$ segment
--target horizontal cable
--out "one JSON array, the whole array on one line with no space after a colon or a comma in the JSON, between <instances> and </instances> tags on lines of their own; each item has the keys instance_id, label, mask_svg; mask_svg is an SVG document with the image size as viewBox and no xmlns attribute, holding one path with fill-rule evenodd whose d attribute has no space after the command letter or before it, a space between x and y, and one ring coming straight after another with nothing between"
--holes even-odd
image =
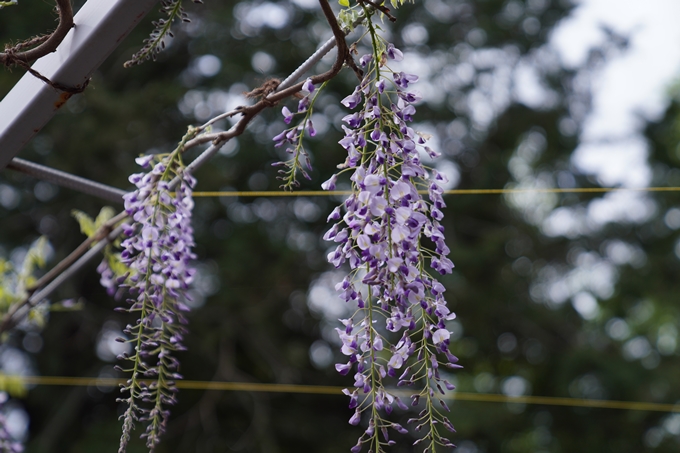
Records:
<instances>
[{"instance_id":1,"label":"horizontal cable","mask_svg":"<svg viewBox=\"0 0 680 453\"><path fill-rule=\"evenodd\" d=\"M557 397L527 396L509 396L497 394L493 394L462 392L450 392L444 398L451 400L478 402L531 404L553 406L583 407L664 412L680 412L680 404L671 404L629 401L622 401ZM181 389L262 392L275 393L313 394L332 395L340 396L345 387L335 386L302 385L284 384L270 384L239 382L194 381L176 381L176 386ZM27 385L80 386L97 386L112 387L126 383L126 379L47 376L1 376L6 379L20 381ZM400 390L388 390L392 394L402 396L410 396L414 391Z\"/></svg>"},{"instance_id":2,"label":"horizontal cable","mask_svg":"<svg viewBox=\"0 0 680 453\"><path fill-rule=\"evenodd\" d=\"M502 194L545 193L602 193L631 191L638 192L680 192L680 187L651 187L629 188L599 188L540 188L518 189L509 188L505 189L457 189L443 191L447 195L469 195ZM347 190L325 191L318 190L311 191L197 191L193 193L193 197L288 197L311 196L343 196L350 195L354 192ZM422 194L427 194L427 191L422 190L418 192Z\"/></svg>"}]
</instances>

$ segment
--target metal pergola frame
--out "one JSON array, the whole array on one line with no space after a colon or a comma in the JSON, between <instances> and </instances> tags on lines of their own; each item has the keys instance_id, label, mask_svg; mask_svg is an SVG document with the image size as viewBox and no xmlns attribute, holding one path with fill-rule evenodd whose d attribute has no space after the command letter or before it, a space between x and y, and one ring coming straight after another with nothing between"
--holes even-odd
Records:
<instances>
[{"instance_id":1,"label":"metal pergola frame","mask_svg":"<svg viewBox=\"0 0 680 453\"><path fill-rule=\"evenodd\" d=\"M58 47L56 51L38 59L31 68L57 84L77 88L83 88L93 73L157 2L159 0L88 0L73 18L75 24ZM47 123L71 96L71 93L60 91L48 85L31 74L27 72L0 103L0 170L4 169L21 150Z\"/></svg>"}]
</instances>

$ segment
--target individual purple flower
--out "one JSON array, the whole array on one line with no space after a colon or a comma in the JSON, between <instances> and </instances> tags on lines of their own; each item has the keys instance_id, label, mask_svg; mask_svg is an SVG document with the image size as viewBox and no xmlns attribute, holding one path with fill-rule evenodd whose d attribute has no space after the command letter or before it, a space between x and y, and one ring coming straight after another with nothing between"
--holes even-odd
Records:
<instances>
[{"instance_id":1,"label":"individual purple flower","mask_svg":"<svg viewBox=\"0 0 680 453\"><path fill-rule=\"evenodd\" d=\"M403 59L403 53L392 44L390 42L387 47L387 57L395 61L402 61Z\"/></svg>"},{"instance_id":2,"label":"individual purple flower","mask_svg":"<svg viewBox=\"0 0 680 453\"><path fill-rule=\"evenodd\" d=\"M316 136L316 131L314 127L313 123L311 119L310 118L307 122L307 130L310 137L312 137Z\"/></svg>"},{"instance_id":3,"label":"individual purple flower","mask_svg":"<svg viewBox=\"0 0 680 453\"><path fill-rule=\"evenodd\" d=\"M350 109L353 109L357 107L361 101L360 89L359 91L358 87L354 92L354 93L348 96L341 101L342 104L346 107Z\"/></svg>"},{"instance_id":4,"label":"individual purple flower","mask_svg":"<svg viewBox=\"0 0 680 453\"><path fill-rule=\"evenodd\" d=\"M384 92L385 88L385 81L381 79L382 80L377 81L376 83L376 87L378 91L378 93L382 94Z\"/></svg>"},{"instance_id":5,"label":"individual purple flower","mask_svg":"<svg viewBox=\"0 0 680 453\"><path fill-rule=\"evenodd\" d=\"M304 96L298 103L298 108L297 112L299 113L303 113L305 112L309 109L311 101L310 100L309 96Z\"/></svg>"},{"instance_id":6,"label":"individual purple flower","mask_svg":"<svg viewBox=\"0 0 680 453\"><path fill-rule=\"evenodd\" d=\"M360 58L359 62L362 67L366 67L368 63L372 60L373 56L372 54L365 54Z\"/></svg>"},{"instance_id":7,"label":"individual purple flower","mask_svg":"<svg viewBox=\"0 0 680 453\"><path fill-rule=\"evenodd\" d=\"M449 340L450 336L450 332L446 329L442 328L437 330L433 333L432 339L434 344L436 345Z\"/></svg>"},{"instance_id":8,"label":"individual purple flower","mask_svg":"<svg viewBox=\"0 0 680 453\"><path fill-rule=\"evenodd\" d=\"M290 124L291 120L292 122L293 115L291 111L289 110L287 106L284 106L282 109L282 114L284 117L284 121L286 124Z\"/></svg>"},{"instance_id":9,"label":"individual purple flower","mask_svg":"<svg viewBox=\"0 0 680 453\"><path fill-rule=\"evenodd\" d=\"M356 128L360 125L363 120L363 118L361 114L357 112L357 113L352 114L344 116L342 120L348 124L350 128Z\"/></svg>"},{"instance_id":10,"label":"individual purple flower","mask_svg":"<svg viewBox=\"0 0 680 453\"><path fill-rule=\"evenodd\" d=\"M143 168L148 168L150 164L154 157L153 155L145 155L147 156L142 156L135 159L135 162Z\"/></svg>"},{"instance_id":11,"label":"individual purple flower","mask_svg":"<svg viewBox=\"0 0 680 453\"><path fill-rule=\"evenodd\" d=\"M302 90L308 92L306 93L310 94L314 92L316 88L314 84L312 83L311 78L307 78L309 79L306 79L304 83L303 82Z\"/></svg>"},{"instance_id":12,"label":"individual purple flower","mask_svg":"<svg viewBox=\"0 0 680 453\"><path fill-rule=\"evenodd\" d=\"M393 73L393 79L396 85L404 89L408 88L410 83L414 83L418 81L418 76L413 74L408 74L403 72Z\"/></svg>"}]
</instances>

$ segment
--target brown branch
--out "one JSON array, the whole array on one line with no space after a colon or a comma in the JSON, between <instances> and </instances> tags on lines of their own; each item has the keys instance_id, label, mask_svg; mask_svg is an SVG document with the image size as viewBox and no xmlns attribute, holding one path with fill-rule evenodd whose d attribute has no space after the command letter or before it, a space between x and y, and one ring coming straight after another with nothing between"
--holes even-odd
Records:
<instances>
[{"instance_id":1,"label":"brown branch","mask_svg":"<svg viewBox=\"0 0 680 453\"><path fill-rule=\"evenodd\" d=\"M56 0L57 7L59 15L59 23L55 31L47 37L42 36L33 38L25 42L20 43L12 47L6 46L5 52L0 53L0 63L9 66L20 64L21 61L26 64L55 51L70 30L74 26L73 15L73 10L69 0ZM40 44L36 47L25 52L20 50L34 44Z\"/></svg>"},{"instance_id":2,"label":"brown branch","mask_svg":"<svg viewBox=\"0 0 680 453\"><path fill-rule=\"evenodd\" d=\"M204 143L211 142L217 145L242 134L250 121L265 108L274 106L280 101L296 94L301 90L304 82L300 82L292 86L267 96L253 105L241 107L237 112L243 115L234 127L227 131L211 134L205 134L188 141L185 145L185 150ZM360 71L355 65L345 39L345 34L340 27L327 0L319 0L323 12L333 32L336 42L338 51L336 59L332 67L324 73L310 77L315 86L335 77L340 71L346 62L349 66L355 68L355 72Z\"/></svg>"},{"instance_id":3,"label":"brown branch","mask_svg":"<svg viewBox=\"0 0 680 453\"><path fill-rule=\"evenodd\" d=\"M35 77L42 81L56 90L64 92L70 95L77 94L83 92L87 87L89 85L90 79L86 80L82 85L70 86L55 82L46 77L39 72L35 70L26 62L20 60L16 60L14 64L18 65L25 69L31 74Z\"/></svg>"}]
</instances>

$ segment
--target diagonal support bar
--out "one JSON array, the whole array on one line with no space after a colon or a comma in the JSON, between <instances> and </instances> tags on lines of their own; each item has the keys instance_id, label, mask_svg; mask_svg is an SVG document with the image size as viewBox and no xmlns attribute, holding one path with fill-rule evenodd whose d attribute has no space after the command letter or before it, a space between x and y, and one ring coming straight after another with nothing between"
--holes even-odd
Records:
<instances>
[{"instance_id":1,"label":"diagonal support bar","mask_svg":"<svg viewBox=\"0 0 680 453\"><path fill-rule=\"evenodd\" d=\"M65 86L77 88L84 87L91 75L155 4L159 0L88 0L74 17L75 25L61 43L55 52L37 60L32 68L52 81ZM59 91L49 86L31 74L27 72L0 103L0 170L6 167L32 137L39 132L69 98L72 94Z\"/></svg>"}]
</instances>

